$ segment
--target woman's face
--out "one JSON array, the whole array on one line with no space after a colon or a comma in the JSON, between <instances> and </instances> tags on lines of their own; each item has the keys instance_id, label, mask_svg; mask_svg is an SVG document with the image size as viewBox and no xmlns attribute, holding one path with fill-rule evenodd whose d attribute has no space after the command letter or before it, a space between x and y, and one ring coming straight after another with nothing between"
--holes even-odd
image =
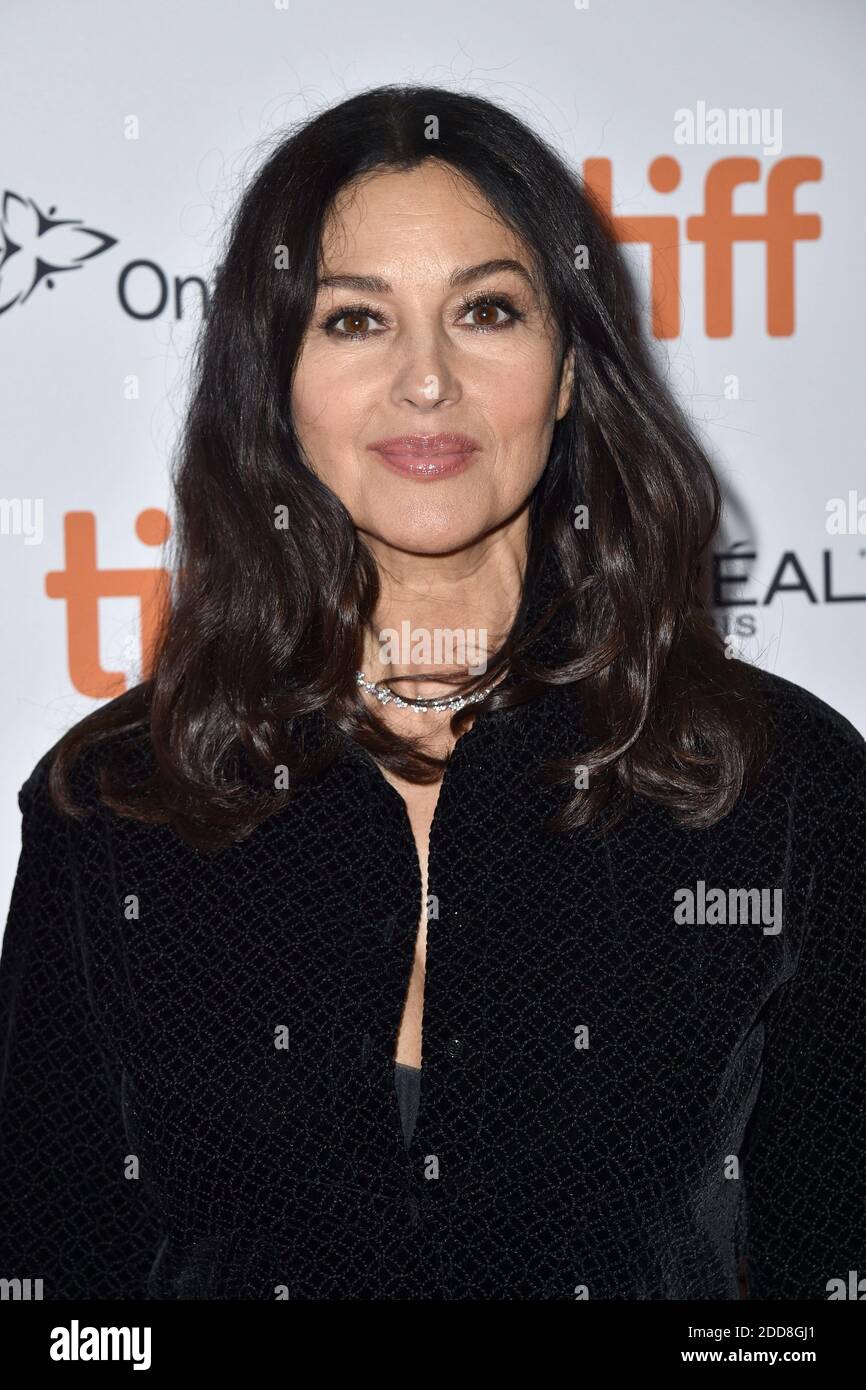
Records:
<instances>
[{"instance_id":1,"label":"woman's face","mask_svg":"<svg viewBox=\"0 0 866 1390\"><path fill-rule=\"evenodd\" d=\"M379 173L344 191L324 236L317 302L303 342L291 394L295 428L310 466L340 499L373 547L434 556L471 546L522 511L547 461L554 424L567 410L571 387L571 356L560 367L557 329L534 282L527 249L500 222L482 196L450 167L432 159L411 172ZM518 266L476 269L504 259ZM386 442L384 452L369 446Z\"/></svg>"}]
</instances>

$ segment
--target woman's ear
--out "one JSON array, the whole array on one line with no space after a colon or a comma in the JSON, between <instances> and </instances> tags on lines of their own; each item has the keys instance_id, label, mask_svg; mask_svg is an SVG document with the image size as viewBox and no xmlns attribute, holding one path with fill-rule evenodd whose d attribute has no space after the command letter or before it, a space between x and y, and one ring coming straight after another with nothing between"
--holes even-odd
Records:
<instances>
[{"instance_id":1,"label":"woman's ear","mask_svg":"<svg viewBox=\"0 0 866 1390\"><path fill-rule=\"evenodd\" d=\"M564 357L561 371L559 391L556 412L556 420L561 419L567 412L571 405L574 379L574 369L575 351L573 346L568 349Z\"/></svg>"}]
</instances>

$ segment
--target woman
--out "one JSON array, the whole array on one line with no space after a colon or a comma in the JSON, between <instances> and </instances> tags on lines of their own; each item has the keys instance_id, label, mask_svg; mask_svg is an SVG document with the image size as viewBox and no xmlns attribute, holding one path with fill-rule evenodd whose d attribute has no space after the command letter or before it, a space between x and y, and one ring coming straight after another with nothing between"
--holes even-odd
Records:
<instances>
[{"instance_id":1,"label":"woman","mask_svg":"<svg viewBox=\"0 0 866 1390\"><path fill-rule=\"evenodd\" d=\"M647 358L610 229L574 175L531 130L486 100L436 89L381 87L327 110L279 144L238 205L204 329L177 477L175 595L145 682L84 719L41 759L20 792L24 839L3 951L2 1274L43 1277L45 1298L456 1299L738 1299L744 1273L750 1297L823 1299L866 1260L864 1125L866 744L842 715L792 683L728 659L703 606L701 559L718 521L719 497L707 459Z\"/></svg>"}]
</instances>

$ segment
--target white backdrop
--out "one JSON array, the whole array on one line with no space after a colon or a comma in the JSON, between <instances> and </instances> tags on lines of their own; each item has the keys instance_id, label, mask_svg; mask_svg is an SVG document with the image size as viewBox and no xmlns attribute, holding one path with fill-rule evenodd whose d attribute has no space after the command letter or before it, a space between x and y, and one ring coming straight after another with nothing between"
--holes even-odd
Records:
<instances>
[{"instance_id":1,"label":"white backdrop","mask_svg":"<svg viewBox=\"0 0 866 1390\"><path fill-rule=\"evenodd\" d=\"M865 7L860 0L729 0L724 6L693 0L502 0L495 5L438 0L434 7L382 0L361 6L337 0L160 0L136 6L91 0L3 1L0 316L2 455L0 557L3 579L2 782L0 786L0 905L4 922L19 846L18 789L40 755L78 718L138 678L139 590L160 563L159 523L170 506L166 461L183 412L189 356L226 215L276 130L360 89L385 82L422 81L476 92L511 108L552 141L578 171L611 180L613 210L643 242L658 227L668 267L679 243L680 283L657 281L657 343L673 385L699 424L730 499L718 551L719 623L739 635L739 653L815 691L866 733L866 472L862 460L864 254L862 156ZM754 161L749 182L736 174L730 225L713 192L742 159ZM625 249L640 281L650 319L651 260L639 239ZM725 226L733 236L730 326L722 322ZM764 128L741 128L729 112L754 109ZM88 581L84 562L92 539L100 578ZM772 175L779 206L767 220ZM638 218L674 218L669 228Z\"/></svg>"}]
</instances>

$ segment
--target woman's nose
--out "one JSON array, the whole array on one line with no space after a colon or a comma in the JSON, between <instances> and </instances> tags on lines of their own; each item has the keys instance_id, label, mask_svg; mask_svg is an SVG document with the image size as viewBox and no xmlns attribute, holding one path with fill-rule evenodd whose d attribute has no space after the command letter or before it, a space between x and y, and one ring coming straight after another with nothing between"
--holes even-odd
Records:
<instances>
[{"instance_id":1,"label":"woman's nose","mask_svg":"<svg viewBox=\"0 0 866 1390\"><path fill-rule=\"evenodd\" d=\"M444 401L454 401L460 399L461 391L449 341L437 330L424 328L413 334L406 334L399 348L400 360L395 370L394 397L396 401L408 400L422 408L435 406Z\"/></svg>"}]
</instances>

